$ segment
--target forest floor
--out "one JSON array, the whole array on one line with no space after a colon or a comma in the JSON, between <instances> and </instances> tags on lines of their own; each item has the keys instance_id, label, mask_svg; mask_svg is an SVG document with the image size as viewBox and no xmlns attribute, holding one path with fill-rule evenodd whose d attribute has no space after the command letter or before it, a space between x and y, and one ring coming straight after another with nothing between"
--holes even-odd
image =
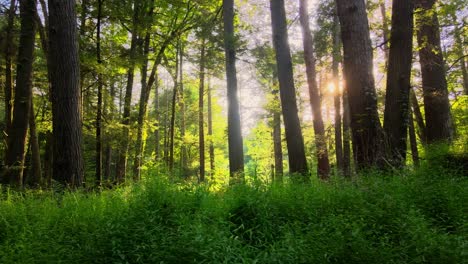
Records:
<instances>
[{"instance_id":1,"label":"forest floor","mask_svg":"<svg viewBox=\"0 0 468 264\"><path fill-rule=\"evenodd\" d=\"M466 168L455 166L449 158L435 161L427 161L417 169L383 174L371 173L349 180L335 178L327 182L314 181L309 185L241 185L214 192L208 191L206 186L170 184L154 175L142 183L98 193L80 192L62 194L34 191L20 194L4 190L0 202L0 263L467 263L468 255L468 180Z\"/></svg>"}]
</instances>

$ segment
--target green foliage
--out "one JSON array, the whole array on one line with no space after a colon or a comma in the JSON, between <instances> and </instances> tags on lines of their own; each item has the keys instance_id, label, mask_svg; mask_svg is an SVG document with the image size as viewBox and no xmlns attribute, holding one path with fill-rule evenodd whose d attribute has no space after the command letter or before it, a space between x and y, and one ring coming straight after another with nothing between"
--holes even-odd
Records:
<instances>
[{"instance_id":1,"label":"green foliage","mask_svg":"<svg viewBox=\"0 0 468 264\"><path fill-rule=\"evenodd\" d=\"M7 263L463 263L467 256L468 228L467 201L468 179L439 160L431 159L415 172L404 172L402 176L380 175L368 175L352 182L336 178L327 183L315 181L311 185L239 185L216 192L209 192L205 186L169 184L158 175L149 175L150 180L135 186L99 193L74 193L56 194L45 192L31 192L20 194L4 190L0 202L0 263Z\"/></svg>"}]
</instances>

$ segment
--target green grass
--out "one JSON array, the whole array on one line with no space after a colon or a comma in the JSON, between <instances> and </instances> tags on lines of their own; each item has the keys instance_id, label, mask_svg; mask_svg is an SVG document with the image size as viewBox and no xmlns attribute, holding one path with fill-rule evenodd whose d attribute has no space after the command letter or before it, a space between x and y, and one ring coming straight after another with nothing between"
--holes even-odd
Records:
<instances>
[{"instance_id":1,"label":"green grass","mask_svg":"<svg viewBox=\"0 0 468 264\"><path fill-rule=\"evenodd\" d=\"M351 182L336 178L327 183L315 181L310 185L256 186L238 186L211 193L205 187L169 184L158 175L147 175L149 179L141 184L100 193L72 193L60 194L33 192L22 194L4 191L0 200L0 263L468 263L468 178L460 170L448 169L441 161L430 166L424 165L419 170L384 174L371 173Z\"/></svg>"}]
</instances>

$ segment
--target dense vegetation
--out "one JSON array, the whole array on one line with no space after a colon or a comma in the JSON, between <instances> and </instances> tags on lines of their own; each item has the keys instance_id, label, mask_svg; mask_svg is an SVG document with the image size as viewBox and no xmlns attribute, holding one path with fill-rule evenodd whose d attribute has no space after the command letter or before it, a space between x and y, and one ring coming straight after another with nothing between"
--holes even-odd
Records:
<instances>
[{"instance_id":1,"label":"dense vegetation","mask_svg":"<svg viewBox=\"0 0 468 264\"><path fill-rule=\"evenodd\" d=\"M131 187L124 187L98 194L81 192L58 194L36 192L4 194L0 206L0 263L326 263L463 263L467 258L468 229L467 200L468 180L460 167L451 165L440 156L415 171L406 171L395 174L370 173L352 182L333 177L329 182L313 181L310 186L291 184L268 186L261 184L241 185L212 192L205 186L170 183L159 175L148 175L147 180Z\"/></svg>"}]
</instances>

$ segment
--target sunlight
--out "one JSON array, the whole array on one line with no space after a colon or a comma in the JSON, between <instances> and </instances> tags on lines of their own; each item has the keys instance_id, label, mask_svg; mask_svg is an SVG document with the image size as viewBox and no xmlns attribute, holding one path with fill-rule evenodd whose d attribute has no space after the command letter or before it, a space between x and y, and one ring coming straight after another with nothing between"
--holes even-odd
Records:
<instances>
[{"instance_id":1,"label":"sunlight","mask_svg":"<svg viewBox=\"0 0 468 264\"><path fill-rule=\"evenodd\" d=\"M334 82L332 81L330 81L327 86L328 92L333 95L336 93L336 87Z\"/></svg>"}]
</instances>

